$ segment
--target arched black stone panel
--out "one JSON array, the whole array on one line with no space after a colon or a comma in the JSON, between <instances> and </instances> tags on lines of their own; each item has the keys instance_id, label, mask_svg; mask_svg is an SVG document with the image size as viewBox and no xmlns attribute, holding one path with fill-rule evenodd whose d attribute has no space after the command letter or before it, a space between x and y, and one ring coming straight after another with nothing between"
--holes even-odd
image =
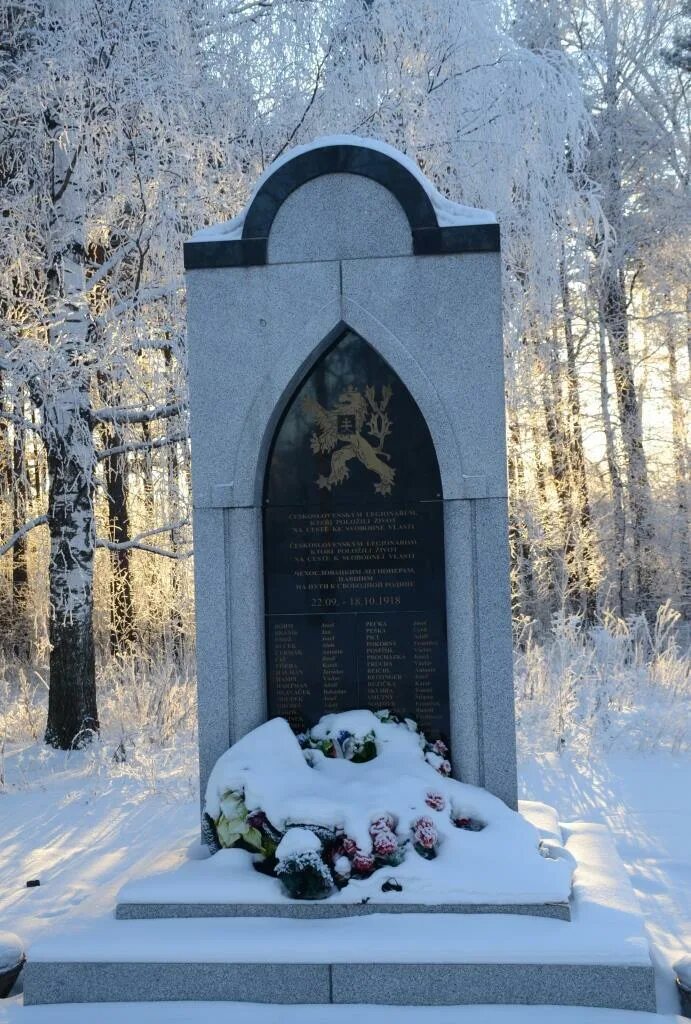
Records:
<instances>
[{"instance_id":1,"label":"arched black stone panel","mask_svg":"<svg viewBox=\"0 0 691 1024\"><path fill-rule=\"evenodd\" d=\"M345 143L315 147L288 160L274 171L260 187L251 202L244 221L241 239L198 240L185 243L184 250L185 268L189 270L231 266L254 266L266 264L268 239L272 223L281 205L290 194L302 185L324 174L347 173L368 177L386 187L400 203L410 224L414 254L421 255L500 251L499 225L495 224L474 224L455 226L439 226L433 205L421 183L402 163L385 153L369 147Z\"/></svg>"},{"instance_id":2,"label":"arched black stone panel","mask_svg":"<svg viewBox=\"0 0 691 1024\"><path fill-rule=\"evenodd\" d=\"M281 205L293 191L310 181L325 174L348 173L370 178L387 188L400 203L409 222L411 230L437 228L437 219L433 206L422 184L404 165L387 154L369 147L350 145L330 145L309 150L282 164L259 188L250 205L243 226L243 239L268 238L272 223Z\"/></svg>"},{"instance_id":3,"label":"arched black stone panel","mask_svg":"<svg viewBox=\"0 0 691 1024\"><path fill-rule=\"evenodd\" d=\"M363 338L349 330L320 357L296 389L276 429L268 458L264 485L263 518L268 714L284 716L299 731L326 713L358 707L387 708L399 715L416 718L430 738L449 737L449 705L446 628L443 508L440 474L431 434L416 403L396 373Z\"/></svg>"}]
</instances>

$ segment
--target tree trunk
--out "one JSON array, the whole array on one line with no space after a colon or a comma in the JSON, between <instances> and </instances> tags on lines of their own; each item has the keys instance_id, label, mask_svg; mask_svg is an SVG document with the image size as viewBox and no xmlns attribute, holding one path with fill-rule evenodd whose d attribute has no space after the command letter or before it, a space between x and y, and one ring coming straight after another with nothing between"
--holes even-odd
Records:
<instances>
[{"instance_id":1,"label":"tree trunk","mask_svg":"<svg viewBox=\"0 0 691 1024\"><path fill-rule=\"evenodd\" d=\"M601 411L605 438L607 466L612 489L613 557L618 615L623 616L625 611L625 553L626 531L623 483L617 459L614 431L609 406L609 392L607 378L607 360L606 337L604 318L600 316L598 328L598 346Z\"/></svg>"},{"instance_id":2,"label":"tree trunk","mask_svg":"<svg viewBox=\"0 0 691 1024\"><path fill-rule=\"evenodd\" d=\"M600 128L599 156L602 161L603 209L613 232L606 245L601 246L600 289L600 307L609 344L626 466L627 485L626 492L633 547L633 602L636 611L646 613L653 621L657 611L658 599L653 540L652 499L642 433L642 420L631 358L626 291L627 230L624 218L620 125L622 104L618 47L620 7L614 4L606 37L607 57Z\"/></svg>"},{"instance_id":3,"label":"tree trunk","mask_svg":"<svg viewBox=\"0 0 691 1024\"><path fill-rule=\"evenodd\" d=\"M93 630L93 570L95 539L93 495L93 449L79 443L78 438L91 440L91 431L83 410L75 404L60 407L59 418L62 428L59 437L52 433L48 444L49 490L50 568L49 576L50 598L49 637L50 645L50 684L46 742L62 750L84 745L99 728L96 700ZM55 409L45 410L52 421ZM84 460L74 456L82 450Z\"/></svg>"},{"instance_id":4,"label":"tree trunk","mask_svg":"<svg viewBox=\"0 0 691 1024\"><path fill-rule=\"evenodd\" d=\"M178 665L183 664L185 652L185 635L180 603L182 598L181 573L181 562L175 561L172 566L172 604L173 656ZM180 500L181 484L181 469L177 444L172 444L166 448L167 488L168 505L167 516L174 524L180 520L181 504ZM163 352L166 370L169 380L173 380L173 358L170 348L166 347ZM171 534L171 549L177 554L180 549L179 529L172 529ZM176 392L172 386L168 395L168 401L172 403L176 400ZM166 431L170 431L170 423L166 422Z\"/></svg>"},{"instance_id":5,"label":"tree trunk","mask_svg":"<svg viewBox=\"0 0 691 1024\"><path fill-rule=\"evenodd\" d=\"M113 655L127 652L134 640L133 604L130 559L131 551L126 549L111 551L110 651ZM120 454L104 458L104 478L108 509L109 539L116 543L125 543L131 539L127 495L126 456ZM115 447L123 443L122 435L117 429L105 431L104 444L106 448Z\"/></svg>"},{"instance_id":6,"label":"tree trunk","mask_svg":"<svg viewBox=\"0 0 691 1024\"><path fill-rule=\"evenodd\" d=\"M654 562L653 531L651 516L652 500L648 475L647 462L643 446L641 414L635 385L630 351L625 289L624 272L611 267L604 272L603 314L609 342L627 471L627 490L633 546L634 607L637 612L645 612L654 620L659 600Z\"/></svg>"},{"instance_id":7,"label":"tree trunk","mask_svg":"<svg viewBox=\"0 0 691 1024\"><path fill-rule=\"evenodd\" d=\"M48 456L49 480L48 518L50 535L49 591L50 682L46 742L63 750L85 744L99 728L96 699L93 629L93 574L95 543L94 486L95 454L90 413L88 364L90 333L89 312L85 298L85 205L81 175L79 122L69 126L59 110L47 112L46 119L52 138L52 200L49 244L49 289L54 301L52 312L53 325L48 333L51 385L46 394L36 396L43 409L42 433Z\"/></svg>"},{"instance_id":8,"label":"tree trunk","mask_svg":"<svg viewBox=\"0 0 691 1024\"><path fill-rule=\"evenodd\" d=\"M691 567L689 555L688 459L687 436L684 404L678 374L676 347L672 324L667 322L664 329L668 358L672 420L672 444L675 473L676 514L674 524L674 532L676 536L679 556L679 592L680 610L687 620L691 615Z\"/></svg>"},{"instance_id":9,"label":"tree trunk","mask_svg":"<svg viewBox=\"0 0 691 1024\"><path fill-rule=\"evenodd\" d=\"M559 409L560 399L559 363L554 343L545 341L547 364L541 372L541 390L544 412L547 438L553 470L552 474L560 510L560 521L563 539L563 578L562 582L563 602L572 607L580 603L580 582L577 563L577 551L572 517L573 497L571 490L568 457L568 445Z\"/></svg>"},{"instance_id":10,"label":"tree trunk","mask_svg":"<svg viewBox=\"0 0 691 1024\"><path fill-rule=\"evenodd\" d=\"M567 358L566 369L567 398L569 417L571 465L574 486L578 504L580 558L579 563L579 574L581 578L582 611L587 621L592 622L595 616L597 599L597 587L595 571L595 554L593 550L593 534L581 417L581 409L575 346L573 331L573 315L565 263L561 261L561 285L564 322L564 334Z\"/></svg>"},{"instance_id":11,"label":"tree trunk","mask_svg":"<svg viewBox=\"0 0 691 1024\"><path fill-rule=\"evenodd\" d=\"M135 638L134 623L133 592L131 574L131 549L110 550L110 615L109 648L112 656L129 651ZM131 540L128 499L127 455L121 452L102 459L103 481L108 510L108 535L111 542L122 544ZM101 404L117 406L122 403L122 396L119 388L109 381L106 375L99 371L97 377ZM103 427L101 440L104 450L120 447L124 444L123 432L116 424ZM105 253L100 249L96 255L100 263L105 257Z\"/></svg>"},{"instance_id":12,"label":"tree trunk","mask_svg":"<svg viewBox=\"0 0 691 1024\"><path fill-rule=\"evenodd\" d=\"M535 592L532 568L532 557L528 526L523 509L525 484L524 479L523 461L521 456L519 427L515 417L510 415L509 420L509 450L508 469L510 504L509 531L510 550L515 584L513 589L514 617L522 617L531 620L535 618Z\"/></svg>"},{"instance_id":13,"label":"tree trunk","mask_svg":"<svg viewBox=\"0 0 691 1024\"><path fill-rule=\"evenodd\" d=\"M532 567L536 593L536 604L547 596L546 615L542 607L543 619L546 625L555 609L554 596L557 576L562 565L553 546L546 535L545 520L549 517L550 502L547 486L547 470L543 462L542 447L544 443L544 433L539 430L536 421L532 422L531 429L535 470L535 481L538 500L536 504L542 533L540 540L532 545L533 556ZM535 558L539 544L544 554L542 558Z\"/></svg>"},{"instance_id":14,"label":"tree trunk","mask_svg":"<svg viewBox=\"0 0 691 1024\"><path fill-rule=\"evenodd\" d=\"M26 618L28 595L28 574L27 539L25 535L12 548L12 595L15 655L27 657L30 649L28 625ZM24 446L25 436L16 425L13 431L12 460L12 490L13 532L19 529L27 518L28 504L28 486ZM16 400L14 411L20 417L23 413L22 401Z\"/></svg>"}]
</instances>

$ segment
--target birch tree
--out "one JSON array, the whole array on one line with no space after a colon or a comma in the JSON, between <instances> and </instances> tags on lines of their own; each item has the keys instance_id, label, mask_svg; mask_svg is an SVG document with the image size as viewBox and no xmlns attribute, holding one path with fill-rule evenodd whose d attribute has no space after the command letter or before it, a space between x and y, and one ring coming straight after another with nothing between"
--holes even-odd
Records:
<instances>
[{"instance_id":1,"label":"birch tree","mask_svg":"<svg viewBox=\"0 0 691 1024\"><path fill-rule=\"evenodd\" d=\"M147 0L17 0L0 8L0 208L4 234L0 265L0 416L8 529L2 542L19 608L31 571L34 528L50 535L50 702L47 739L60 747L83 742L99 727L95 696L94 596L100 564L111 581L107 626L96 631L118 657L141 649L161 563L171 567L169 632L183 654L190 546L182 243L196 228L239 213L260 171L289 148L325 133L345 132L385 139L404 151L454 200L497 210L502 228L513 565L518 615L547 621L561 609L591 617L608 606L652 612L670 578L654 531L661 470L645 448L641 356L662 346L672 423L675 578L683 606L689 581L685 431L689 298L684 252L688 181L688 84L680 6L669 0L632 5L620 0L545 0L539 3L423 0L182 0L170 5ZM592 458L592 434L603 437L602 464Z\"/></svg>"},{"instance_id":2,"label":"birch tree","mask_svg":"<svg viewBox=\"0 0 691 1024\"><path fill-rule=\"evenodd\" d=\"M188 190L194 183L195 164L207 166L218 136L203 137L209 122L197 115L188 137L181 139L181 126L197 104L196 87L202 74L198 43L183 5L176 10L122 0L78 6L66 0L29 1L4 7L4 30L25 41L13 53L3 81L3 116L11 129L3 153L5 203L13 209L12 228L3 267L5 303L2 368L18 392L25 387L39 415L37 430L45 447L50 482L46 511L17 529L3 547L19 543L30 529L47 524L50 534L50 689L46 741L61 748L79 745L99 728L96 704L93 628L93 573L95 548L99 545L118 551L138 547L174 558L188 554L151 544L146 534L126 540L97 537L94 512L98 462L116 457L116 448L145 446L128 436L135 426L183 418L183 425L165 443L184 441L185 395L172 396L169 384L144 394L130 382L138 343L156 347L156 330L167 318L155 306L173 300L180 287L179 261L164 268L167 247L178 251L188 224ZM124 382L118 393L137 397L131 405L98 407L98 380ZM184 179L171 158L175 137L185 142L185 158L193 167ZM3 413L17 432L29 426L20 415ZM100 243L104 257L93 264L94 244ZM98 438L105 438L107 451L98 452ZM164 203L157 194L168 188Z\"/></svg>"}]
</instances>

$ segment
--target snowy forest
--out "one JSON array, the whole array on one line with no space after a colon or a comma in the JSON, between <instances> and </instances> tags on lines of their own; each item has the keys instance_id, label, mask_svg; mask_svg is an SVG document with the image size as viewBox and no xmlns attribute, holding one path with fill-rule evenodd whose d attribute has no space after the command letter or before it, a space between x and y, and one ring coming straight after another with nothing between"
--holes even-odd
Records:
<instances>
[{"instance_id":1,"label":"snowy forest","mask_svg":"<svg viewBox=\"0 0 691 1024\"><path fill-rule=\"evenodd\" d=\"M686 747L691 739L678 699L688 699L688 620L691 615L691 569L688 526L688 391L691 355L691 293L688 274L691 56L691 6L687 0L148 0L0 0L0 742L23 735L63 749L82 745L104 726L121 734L144 724L164 740L193 727L193 570L182 244L196 229L237 215L262 171L289 148L326 134L347 133L384 140L408 154L450 200L497 211L502 237L511 555L519 719L547 731L552 747L574 742L646 691L665 712L640 724L640 741Z\"/></svg>"}]
</instances>

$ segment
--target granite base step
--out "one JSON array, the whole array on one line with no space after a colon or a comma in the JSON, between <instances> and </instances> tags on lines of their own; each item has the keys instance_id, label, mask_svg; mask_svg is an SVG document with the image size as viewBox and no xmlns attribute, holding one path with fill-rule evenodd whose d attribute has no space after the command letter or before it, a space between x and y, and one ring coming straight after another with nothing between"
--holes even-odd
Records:
<instances>
[{"instance_id":1,"label":"granite base step","mask_svg":"<svg viewBox=\"0 0 691 1024\"><path fill-rule=\"evenodd\" d=\"M354 884L323 900L301 901L289 899L276 879L259 872L238 870L234 858L246 859L248 855L242 851L222 850L215 857L187 862L175 870L157 873L128 882L118 894L116 917L122 920L166 918L223 917L259 917L312 919L326 919L379 914L457 914L470 915L501 914L544 917L567 921L571 920L571 906L568 900L548 900L544 894L512 894L505 888L503 898L492 892L461 895L440 894L437 901L431 902L419 893L392 889L377 891L363 899ZM526 801L519 804L520 813L535 826L542 838L562 843L563 837L555 810L547 805ZM386 880L386 872L380 871L381 878ZM391 869L391 875L395 877L397 869Z\"/></svg>"},{"instance_id":2,"label":"granite base step","mask_svg":"<svg viewBox=\"0 0 691 1024\"><path fill-rule=\"evenodd\" d=\"M72 963L28 963L24 984L25 1005L70 1002L188 1001L212 998L220 1001L289 1004L368 1004L423 1006L491 1004L533 1004L589 1006L655 1012L653 969L642 966L588 964L509 964L349 963L337 964L217 963L202 961L179 963L132 963L109 961Z\"/></svg>"},{"instance_id":3,"label":"granite base step","mask_svg":"<svg viewBox=\"0 0 691 1024\"><path fill-rule=\"evenodd\" d=\"M117 903L116 917L120 920L179 918L210 918L219 917L315 919L320 920L367 916L375 914L458 914L469 915L502 914L543 917L567 921L572 917L569 903L531 904L461 904L363 903L337 904L328 902L306 901L286 903L231 903L143 901L131 901Z\"/></svg>"},{"instance_id":4,"label":"granite base step","mask_svg":"<svg viewBox=\"0 0 691 1024\"><path fill-rule=\"evenodd\" d=\"M609 834L602 826L578 824L567 827L567 844L577 860L572 921L527 916L436 914L385 914L329 920L250 918L189 918L161 920L102 920L82 932L41 941L30 948L24 983L25 1004L212 999L254 1003L423 1005L522 1004L574 1005L651 1011L655 1009L654 977L642 918L632 889Z\"/></svg>"}]
</instances>

